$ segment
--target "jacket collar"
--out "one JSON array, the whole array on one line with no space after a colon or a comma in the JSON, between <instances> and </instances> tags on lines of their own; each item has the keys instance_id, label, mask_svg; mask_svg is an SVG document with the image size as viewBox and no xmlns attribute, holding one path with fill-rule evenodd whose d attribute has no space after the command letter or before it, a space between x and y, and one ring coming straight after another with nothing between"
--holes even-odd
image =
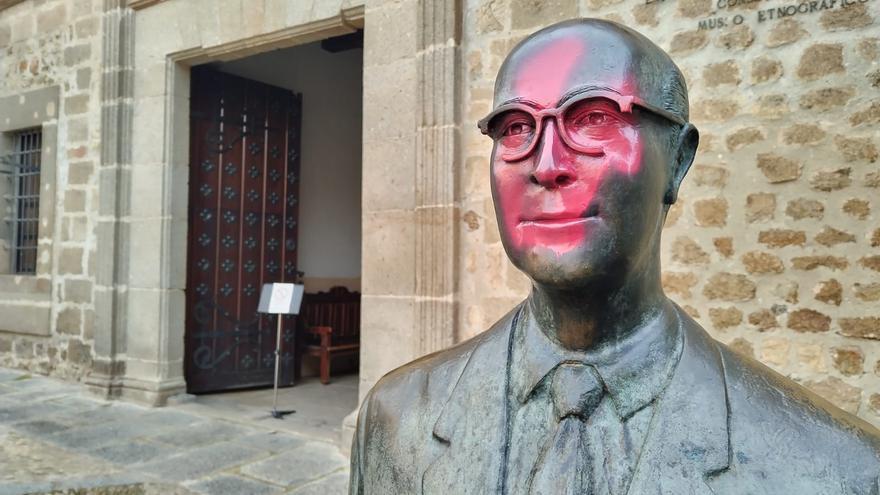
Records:
<instances>
[{"instance_id":1,"label":"jacket collar","mask_svg":"<svg viewBox=\"0 0 880 495\"><path fill-rule=\"evenodd\" d=\"M515 397L522 403L526 402L540 382L561 362L581 362L593 366L599 374L617 413L621 418L626 419L655 400L667 386L680 357L682 337L677 313L669 302L669 310L663 313L665 320L647 326L636 333L595 351L581 352L566 350L548 338L536 325L526 304L514 330L510 384Z\"/></svg>"},{"instance_id":2,"label":"jacket collar","mask_svg":"<svg viewBox=\"0 0 880 495\"><path fill-rule=\"evenodd\" d=\"M658 399L648 436L630 485L629 494L686 493L712 493L705 479L727 469L730 462L727 392L722 361L716 345L703 329L679 308L675 306L680 318L680 328L683 340L681 358L666 388ZM500 493L507 434L507 360L510 356L512 328L521 309L521 304L478 338L458 379L433 428L433 437L446 447L424 472L423 493Z\"/></svg>"}]
</instances>

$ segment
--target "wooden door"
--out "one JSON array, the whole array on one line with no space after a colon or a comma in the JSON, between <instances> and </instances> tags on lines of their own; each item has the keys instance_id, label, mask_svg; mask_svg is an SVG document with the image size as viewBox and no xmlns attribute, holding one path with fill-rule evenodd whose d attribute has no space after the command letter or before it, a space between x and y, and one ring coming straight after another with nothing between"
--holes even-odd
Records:
<instances>
[{"instance_id":1,"label":"wooden door","mask_svg":"<svg viewBox=\"0 0 880 495\"><path fill-rule=\"evenodd\" d=\"M198 393L272 385L277 317L258 314L256 310L262 283L295 281L297 269L298 184L301 111L301 96L286 90L222 73L199 66L192 71L189 194L185 352L185 373L188 392ZM285 316L281 355L281 385L293 385L295 320Z\"/></svg>"}]
</instances>

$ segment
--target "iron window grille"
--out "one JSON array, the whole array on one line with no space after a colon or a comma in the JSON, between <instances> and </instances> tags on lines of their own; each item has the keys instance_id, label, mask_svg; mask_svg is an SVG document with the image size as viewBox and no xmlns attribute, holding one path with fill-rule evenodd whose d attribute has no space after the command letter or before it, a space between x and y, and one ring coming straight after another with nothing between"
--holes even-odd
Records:
<instances>
[{"instance_id":1,"label":"iron window grille","mask_svg":"<svg viewBox=\"0 0 880 495\"><path fill-rule=\"evenodd\" d=\"M12 153L6 157L6 171L10 182L7 197L9 215L6 219L9 234L10 268L12 274L36 274L39 218L40 174L42 135L41 129L29 129L14 133L12 137Z\"/></svg>"}]
</instances>

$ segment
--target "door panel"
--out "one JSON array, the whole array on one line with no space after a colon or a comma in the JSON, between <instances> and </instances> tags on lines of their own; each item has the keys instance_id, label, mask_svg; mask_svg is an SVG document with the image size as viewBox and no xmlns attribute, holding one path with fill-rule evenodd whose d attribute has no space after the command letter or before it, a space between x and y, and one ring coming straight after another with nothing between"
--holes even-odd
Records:
<instances>
[{"instance_id":1,"label":"door panel","mask_svg":"<svg viewBox=\"0 0 880 495\"><path fill-rule=\"evenodd\" d=\"M204 67L196 67L192 71L188 252L187 263L185 373L189 393L199 393L271 385L273 381L276 317L256 313L262 283L295 281L297 268L298 185L301 108L301 96L283 89L218 72ZM281 357L281 385L293 385L295 317L284 317Z\"/></svg>"}]
</instances>

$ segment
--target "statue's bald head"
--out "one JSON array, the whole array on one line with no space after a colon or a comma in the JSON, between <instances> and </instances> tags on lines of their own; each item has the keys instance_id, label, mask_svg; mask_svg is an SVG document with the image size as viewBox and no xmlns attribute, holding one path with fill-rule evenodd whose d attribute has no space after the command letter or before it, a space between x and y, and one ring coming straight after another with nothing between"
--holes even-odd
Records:
<instances>
[{"instance_id":1,"label":"statue's bald head","mask_svg":"<svg viewBox=\"0 0 880 495\"><path fill-rule=\"evenodd\" d=\"M597 86L638 97L650 104L668 111L684 120L688 121L688 104L686 84L680 70L663 50L641 34L614 22L596 19L578 19L555 24L533 34L518 44L508 56L499 71L495 88L495 107L524 95L542 95L547 99L536 103L549 106L555 105L559 97L576 88L586 86Z\"/></svg>"}]
</instances>

